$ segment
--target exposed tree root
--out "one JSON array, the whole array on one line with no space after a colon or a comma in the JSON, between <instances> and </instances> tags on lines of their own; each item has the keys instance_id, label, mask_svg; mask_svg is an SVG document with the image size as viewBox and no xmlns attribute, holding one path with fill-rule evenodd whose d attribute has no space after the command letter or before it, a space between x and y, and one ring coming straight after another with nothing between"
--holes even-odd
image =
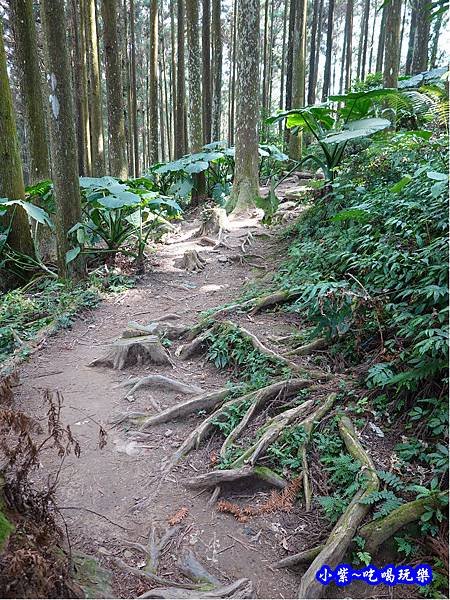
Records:
<instances>
[{"instance_id":1,"label":"exposed tree root","mask_svg":"<svg viewBox=\"0 0 450 600\"><path fill-rule=\"evenodd\" d=\"M228 585L214 588L210 591L193 591L189 589L169 588L155 588L138 597L141 598L168 599L197 599L208 598L212 599L231 598L253 598L253 584L247 579L241 579Z\"/></svg>"},{"instance_id":2,"label":"exposed tree root","mask_svg":"<svg viewBox=\"0 0 450 600\"><path fill-rule=\"evenodd\" d=\"M189 331L189 327L182 325L178 325L167 322L161 319L162 320L154 321L147 325L143 325L132 321L128 323L127 328L120 337L125 338L135 337L145 335L156 335L161 338L162 337L172 340L178 339L179 338Z\"/></svg>"},{"instance_id":3,"label":"exposed tree root","mask_svg":"<svg viewBox=\"0 0 450 600\"><path fill-rule=\"evenodd\" d=\"M247 463L253 466L258 459L272 443L276 441L283 432L291 423L296 422L297 426L302 426L306 432L312 428L315 421L319 421L331 408L336 398L336 394L330 394L325 401L313 412L307 416L304 416L314 403L313 399L306 401L301 405L285 411L268 420L261 429L262 434L257 441L240 456L231 466L235 468Z\"/></svg>"},{"instance_id":4,"label":"exposed tree root","mask_svg":"<svg viewBox=\"0 0 450 600\"><path fill-rule=\"evenodd\" d=\"M203 567L197 559L191 550L184 553L178 563L179 568L182 574L183 574L194 582L209 584L216 588L222 585L220 581Z\"/></svg>"},{"instance_id":5,"label":"exposed tree root","mask_svg":"<svg viewBox=\"0 0 450 600\"><path fill-rule=\"evenodd\" d=\"M309 343L301 346L300 346L284 354L286 357L293 356L304 356L310 354L315 351L324 349L328 345L328 340L325 338L319 338Z\"/></svg>"},{"instance_id":6,"label":"exposed tree root","mask_svg":"<svg viewBox=\"0 0 450 600\"><path fill-rule=\"evenodd\" d=\"M142 424L141 431L144 431L157 424L168 422L168 421L189 415L200 410L205 410L213 408L224 401L231 391L227 388L222 388L213 392L207 393L188 401L176 405L167 409L159 414L146 419Z\"/></svg>"},{"instance_id":7,"label":"exposed tree root","mask_svg":"<svg viewBox=\"0 0 450 600\"><path fill-rule=\"evenodd\" d=\"M448 495L448 490L436 495L435 499L425 498L421 498L404 504L399 507L383 518L372 521L361 527L358 531L358 535L364 539L366 543L363 549L373 556L383 543L393 536L398 531L407 525L419 519L425 513L429 506L437 505L440 498L445 499ZM323 544L284 558L273 565L273 567L278 568L290 567L303 563L309 563L315 559L320 553L324 549L325 545Z\"/></svg>"},{"instance_id":8,"label":"exposed tree root","mask_svg":"<svg viewBox=\"0 0 450 600\"><path fill-rule=\"evenodd\" d=\"M298 298L302 293L298 292L285 290L281 290L271 294L254 299L252 308L249 314L253 315L265 308L279 304L282 304Z\"/></svg>"},{"instance_id":9,"label":"exposed tree root","mask_svg":"<svg viewBox=\"0 0 450 600\"><path fill-rule=\"evenodd\" d=\"M190 249L185 251L180 267L190 272L199 272L203 270L207 262L195 249Z\"/></svg>"},{"instance_id":10,"label":"exposed tree root","mask_svg":"<svg viewBox=\"0 0 450 600\"><path fill-rule=\"evenodd\" d=\"M245 466L238 469L218 470L195 476L188 480L185 484L188 488L196 489L223 485L221 484L233 482L250 477L255 477L281 489L286 487L288 483L285 479L281 477L269 468L260 466L255 467Z\"/></svg>"},{"instance_id":11,"label":"exposed tree root","mask_svg":"<svg viewBox=\"0 0 450 600\"><path fill-rule=\"evenodd\" d=\"M291 380L286 380L272 384L269 386L228 401L210 415L196 428L191 433L173 456L172 465L176 464L180 458L198 446L204 440L214 427L214 422L218 419L226 414L228 408L232 407L237 407L246 402L254 400L257 395L267 400L277 396L283 390L285 394L291 396L310 383L302 379L293 379Z\"/></svg>"},{"instance_id":12,"label":"exposed tree root","mask_svg":"<svg viewBox=\"0 0 450 600\"><path fill-rule=\"evenodd\" d=\"M195 337L189 342L178 347L174 354L184 361L199 353L203 350L205 343L213 328L210 327ZM198 325L194 330L198 332L202 328Z\"/></svg>"},{"instance_id":13,"label":"exposed tree root","mask_svg":"<svg viewBox=\"0 0 450 600\"><path fill-rule=\"evenodd\" d=\"M202 223L199 229L193 236L198 238L209 237L214 235L218 235L220 240L223 231L229 231L229 223L226 211L222 208L217 206L216 207L204 209L201 216L202 220Z\"/></svg>"},{"instance_id":14,"label":"exposed tree root","mask_svg":"<svg viewBox=\"0 0 450 600\"><path fill-rule=\"evenodd\" d=\"M283 382L252 392L246 396L251 402L249 407L241 420L229 434L224 441L220 451L220 456L224 458L229 448L234 442L246 427L253 416L269 401L278 396L282 396L287 399L312 383L307 380L297 379L292 381L296 383L286 385L287 382Z\"/></svg>"},{"instance_id":15,"label":"exposed tree root","mask_svg":"<svg viewBox=\"0 0 450 600\"><path fill-rule=\"evenodd\" d=\"M366 478L361 480L361 488L355 495L350 504L333 529L322 550L314 560L302 578L300 585L298 598L320 598L324 592L324 588L315 576L320 567L325 564L329 565L333 568L342 560L361 522L370 508L369 505L360 503L368 496L379 488L379 482L373 462L360 443L355 430L349 418L345 416L339 420L339 430L350 455L362 465L361 474Z\"/></svg>"},{"instance_id":16,"label":"exposed tree root","mask_svg":"<svg viewBox=\"0 0 450 600\"><path fill-rule=\"evenodd\" d=\"M127 387L132 386L125 396L125 398L129 397L139 389L143 387L160 387L183 394L202 394L203 390L198 386L187 384L181 381L161 375L155 374L156 375L151 375L140 378L138 377L129 379L122 383L121 383L119 387Z\"/></svg>"},{"instance_id":17,"label":"exposed tree root","mask_svg":"<svg viewBox=\"0 0 450 600\"><path fill-rule=\"evenodd\" d=\"M162 345L157 335L139 335L135 337L121 338L114 342L105 356L95 360L88 365L91 366L106 366L121 370L127 366L149 362L160 365L173 365L171 359Z\"/></svg>"}]
</instances>

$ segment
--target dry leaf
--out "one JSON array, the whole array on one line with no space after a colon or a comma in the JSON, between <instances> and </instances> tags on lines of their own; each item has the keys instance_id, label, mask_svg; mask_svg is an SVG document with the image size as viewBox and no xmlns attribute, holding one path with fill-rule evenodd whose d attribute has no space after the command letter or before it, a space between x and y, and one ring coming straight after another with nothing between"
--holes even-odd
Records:
<instances>
[{"instance_id":1,"label":"dry leaf","mask_svg":"<svg viewBox=\"0 0 450 600\"><path fill-rule=\"evenodd\" d=\"M187 507L181 507L175 514L171 516L168 520L169 525L173 526L178 524L182 522L187 516L189 511L188 511Z\"/></svg>"}]
</instances>

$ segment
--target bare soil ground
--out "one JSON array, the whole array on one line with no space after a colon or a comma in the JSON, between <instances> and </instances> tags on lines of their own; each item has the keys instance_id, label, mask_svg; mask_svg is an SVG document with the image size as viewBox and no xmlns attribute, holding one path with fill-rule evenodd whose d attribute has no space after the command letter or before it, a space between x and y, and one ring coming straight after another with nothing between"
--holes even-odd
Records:
<instances>
[{"instance_id":1,"label":"bare soil ground","mask_svg":"<svg viewBox=\"0 0 450 600\"><path fill-rule=\"evenodd\" d=\"M275 570L270 565L290 553L313 546L325 538L330 527L315 510L308 513L297 506L290 513L276 512L258 516L242 523L208 505L210 491L187 490L182 483L189 477L207 470L213 450L219 446L219 434L215 434L200 450L189 455L161 482L161 468L199 420L196 416L153 427L147 440L139 443L123 428L113 428L109 422L115 415L130 411L156 412L152 405L158 402L163 410L186 398L173 392L149 388L141 389L130 399L124 399L126 390L117 386L131 376L155 373L173 377L208 391L221 387L231 378L227 369L218 370L203 357L182 361L172 354L174 367L141 366L118 371L86 365L104 353L106 345L119 337L130 319L144 324L169 313L177 313L182 323L195 324L201 311L237 300L246 285L270 272L287 254L282 242L263 229L254 217L235 221L225 240L228 247L201 246L192 236L200 221L185 222L169 244L160 245L148 271L137 287L104 301L95 311L83 313L72 328L49 338L20 369L20 384L16 391L16 399L22 410L44 421L42 398L44 389L58 390L64 397L63 422L69 424L82 449L80 458L68 457L62 464L56 456L44 456L40 472L41 482L58 477L58 504L66 522L73 553L88 555L113 574L109 582L107 572L101 584L95 582L99 577L92 575L84 584L91 597L136 597L154 586L141 577L124 572L113 562L117 558L136 568L143 567L143 555L127 545L127 540L145 545L151 526L167 529L169 520L182 508L187 509L177 534L166 548L158 574L170 580L184 581L177 564L180 554L190 548L208 570L224 583L246 577L253 582L253 598L285 598L297 596L299 573ZM298 319L294 314L263 312L253 316L233 315L233 321L239 322L270 346L270 336L286 334L299 327ZM257 503L267 499L270 490L259 483L246 483L221 492L229 499ZM186 249L196 249L207 261L203 271L192 274L178 267ZM251 242L250 252L263 256L265 269L258 269L229 258L238 254L245 239ZM352 597L389 597L391 590L379 588L368 590L352 586ZM99 449L99 424L107 430L108 438L105 448Z\"/></svg>"}]
</instances>

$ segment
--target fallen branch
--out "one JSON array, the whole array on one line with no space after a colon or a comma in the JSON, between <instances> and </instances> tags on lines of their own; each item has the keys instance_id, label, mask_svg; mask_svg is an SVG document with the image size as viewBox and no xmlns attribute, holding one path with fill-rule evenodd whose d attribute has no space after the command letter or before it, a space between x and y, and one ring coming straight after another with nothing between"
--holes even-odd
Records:
<instances>
[{"instance_id":1,"label":"fallen branch","mask_svg":"<svg viewBox=\"0 0 450 600\"><path fill-rule=\"evenodd\" d=\"M172 340L177 339L185 334L189 329L189 327L182 325L178 325L161 320L154 321L147 325L143 325L133 321L129 322L127 326L128 328L123 333L121 337L124 338L136 337L140 335L156 335L161 338L162 337Z\"/></svg>"},{"instance_id":2,"label":"fallen branch","mask_svg":"<svg viewBox=\"0 0 450 600\"><path fill-rule=\"evenodd\" d=\"M361 488L355 495L347 508L334 527L323 548L314 560L302 578L298 598L320 598L324 592L324 588L315 576L320 567L325 564L329 565L333 568L341 562L360 524L370 509L369 505L363 504L362 501L379 488L379 482L373 462L360 443L355 430L349 418L343 415L339 422L339 430L349 454L362 465L361 473L364 477Z\"/></svg>"},{"instance_id":3,"label":"fallen branch","mask_svg":"<svg viewBox=\"0 0 450 600\"><path fill-rule=\"evenodd\" d=\"M186 599L209 598L213 599L220 598L253 598L253 587L251 582L247 579L240 579L233 583L225 586L215 588L209 591L193 591L190 589L168 588L155 588L137 598L171 599Z\"/></svg>"}]
</instances>

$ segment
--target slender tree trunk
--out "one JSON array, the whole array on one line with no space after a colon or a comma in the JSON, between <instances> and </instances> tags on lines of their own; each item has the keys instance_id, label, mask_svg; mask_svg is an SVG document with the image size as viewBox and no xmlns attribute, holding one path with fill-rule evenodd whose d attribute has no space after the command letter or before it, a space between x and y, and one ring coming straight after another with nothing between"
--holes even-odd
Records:
<instances>
[{"instance_id":1,"label":"slender tree trunk","mask_svg":"<svg viewBox=\"0 0 450 600\"><path fill-rule=\"evenodd\" d=\"M385 42L386 33L388 8L388 4L384 4L383 9L380 27L380 32L378 42L377 56L376 63L376 73L382 73L383 71L384 60Z\"/></svg>"},{"instance_id":2,"label":"slender tree trunk","mask_svg":"<svg viewBox=\"0 0 450 600\"><path fill-rule=\"evenodd\" d=\"M415 40L413 53L411 70L413 75L427 70L428 66L428 48L430 32L430 9L431 3L427 0L415 0L415 10L417 11L416 24Z\"/></svg>"},{"instance_id":3,"label":"slender tree trunk","mask_svg":"<svg viewBox=\"0 0 450 600\"><path fill-rule=\"evenodd\" d=\"M108 112L109 156L110 174L123 180L128 178L128 166L125 152L126 148L122 77L118 25L118 5L117 0L102 0L102 13L104 32L104 46L105 54L107 102Z\"/></svg>"},{"instance_id":4,"label":"slender tree trunk","mask_svg":"<svg viewBox=\"0 0 450 600\"><path fill-rule=\"evenodd\" d=\"M74 111L73 107L69 57L67 45L65 12L63 0L41 0L41 13L44 36L46 42L47 68L50 96L50 149L56 210L56 231L58 262L58 271L61 277L79 277L84 275L84 262L80 256L68 264L66 262L66 254L70 247L67 233L77 222L81 221L81 202L79 188L76 139L74 127Z\"/></svg>"},{"instance_id":5,"label":"slender tree trunk","mask_svg":"<svg viewBox=\"0 0 450 600\"><path fill-rule=\"evenodd\" d=\"M286 49L287 37L289 6L289 0L284 0L283 27L282 50L281 70L280 75L280 87L279 108L281 111L284 107L285 78L285 62L284 58L286 55ZM282 136L282 124L280 121L279 126L279 135Z\"/></svg>"},{"instance_id":6,"label":"slender tree trunk","mask_svg":"<svg viewBox=\"0 0 450 600\"><path fill-rule=\"evenodd\" d=\"M42 92L42 88L36 32L33 10L32 0L10 0L12 23L15 42L15 53L20 79L20 84L28 133L31 164L30 173L32 183L48 178L50 174L48 155L48 145L46 127L46 120Z\"/></svg>"},{"instance_id":7,"label":"slender tree trunk","mask_svg":"<svg viewBox=\"0 0 450 600\"><path fill-rule=\"evenodd\" d=\"M288 37L288 48L286 70L286 90L285 94L286 100L285 104L288 111L292 107L292 92L293 70L293 56L295 40L295 28L296 16L297 0L290 0L289 22Z\"/></svg>"},{"instance_id":8,"label":"slender tree trunk","mask_svg":"<svg viewBox=\"0 0 450 600\"><path fill-rule=\"evenodd\" d=\"M22 167L12 97L8 77L6 55L3 39L3 32L2 19L0 19L0 197L12 199L25 199L25 193ZM0 221L5 225L9 225L12 219L11 229L8 238L8 243L11 248L30 257L35 257L35 252L28 217L24 209L18 205L7 211L6 216L0 217Z\"/></svg>"},{"instance_id":9,"label":"slender tree trunk","mask_svg":"<svg viewBox=\"0 0 450 600\"><path fill-rule=\"evenodd\" d=\"M406 60L405 71L405 75L411 75L412 62L413 58L414 48L416 34L417 22L417 16L416 3L412 1L411 12L411 17L409 33L408 40L408 47Z\"/></svg>"},{"instance_id":10,"label":"slender tree trunk","mask_svg":"<svg viewBox=\"0 0 450 600\"><path fill-rule=\"evenodd\" d=\"M353 26L353 0L347 0L346 11L346 19L345 23L346 35L346 56L345 65L346 63L345 72L345 90L346 92L350 89L351 85L352 61L352 48Z\"/></svg>"},{"instance_id":11,"label":"slender tree trunk","mask_svg":"<svg viewBox=\"0 0 450 600\"><path fill-rule=\"evenodd\" d=\"M364 7L364 11L362 21L362 27L360 41L360 46L358 56L358 79L363 81L365 77L366 63L367 58L368 38L369 24L370 4L370 0L365 0Z\"/></svg>"},{"instance_id":12,"label":"slender tree trunk","mask_svg":"<svg viewBox=\"0 0 450 600\"><path fill-rule=\"evenodd\" d=\"M84 130L85 124L85 119L83 101L83 59L81 39L82 35L81 28L81 16L79 12L77 0L71 0L71 11L70 9L73 34L73 60L74 66L73 70L74 82L74 93L76 120L76 130L78 154L79 170L79 175L87 175L86 170L86 148L85 143L86 135Z\"/></svg>"},{"instance_id":13,"label":"slender tree trunk","mask_svg":"<svg viewBox=\"0 0 450 600\"><path fill-rule=\"evenodd\" d=\"M434 23L433 38L432 46L430 56L430 62L429 66L431 70L437 67L437 57L439 41L440 33L441 28L443 19L443 15L441 13L436 19Z\"/></svg>"},{"instance_id":14,"label":"slender tree trunk","mask_svg":"<svg viewBox=\"0 0 450 600\"><path fill-rule=\"evenodd\" d=\"M387 7L385 42L383 83L385 87L392 88L398 88L398 83L400 40L401 11L402 5L402 0L391 0Z\"/></svg>"},{"instance_id":15,"label":"slender tree trunk","mask_svg":"<svg viewBox=\"0 0 450 600\"><path fill-rule=\"evenodd\" d=\"M185 17L184 0L177 0L177 77L176 114L174 135L175 143L175 159L184 155L186 148L185 125L185 57L184 53L185 23Z\"/></svg>"},{"instance_id":16,"label":"slender tree trunk","mask_svg":"<svg viewBox=\"0 0 450 600\"><path fill-rule=\"evenodd\" d=\"M374 4L374 13L372 21L372 28L370 46L370 51L368 69L368 73L372 73L372 66L374 47L374 40L375 30L377 19L377 7L375 2Z\"/></svg>"},{"instance_id":17,"label":"slender tree trunk","mask_svg":"<svg viewBox=\"0 0 450 600\"><path fill-rule=\"evenodd\" d=\"M158 0L151 0L150 5L150 49L149 72L149 120L150 124L149 137L149 164L155 164L158 160L159 135L158 130L158 49L159 45L158 28ZM164 141L161 135L161 144L163 147Z\"/></svg>"},{"instance_id":18,"label":"slender tree trunk","mask_svg":"<svg viewBox=\"0 0 450 600\"><path fill-rule=\"evenodd\" d=\"M238 0L237 42L237 82L238 86L237 97L235 169L232 193L230 200L230 208L235 212L244 212L255 205L256 200L259 196L259 185L258 174L259 168L258 139L259 87L258 82L259 60L259 0Z\"/></svg>"},{"instance_id":19,"label":"slender tree trunk","mask_svg":"<svg viewBox=\"0 0 450 600\"><path fill-rule=\"evenodd\" d=\"M404 3L402 20L401 21L400 43L399 54L399 65L401 68L401 61L403 46L405 40L406 18L407 13L408 9L408 4L406 0Z\"/></svg>"},{"instance_id":20,"label":"slender tree trunk","mask_svg":"<svg viewBox=\"0 0 450 600\"><path fill-rule=\"evenodd\" d=\"M201 62L199 20L199 7L198 0L186 0L187 47L188 49L188 74L189 96L189 127L190 149L192 153L199 152L203 144L202 99ZM194 189L192 195L192 203L195 205L204 194L204 188L205 180L204 173L199 173L194 178Z\"/></svg>"},{"instance_id":21,"label":"slender tree trunk","mask_svg":"<svg viewBox=\"0 0 450 600\"><path fill-rule=\"evenodd\" d=\"M316 95L318 75L318 65L321 49L322 32L323 16L324 4L324 0L320 0L319 9L319 19L317 29L316 42L316 46L315 55L317 63L314 70L314 74L312 86L314 94L314 104L316 100Z\"/></svg>"},{"instance_id":22,"label":"slender tree trunk","mask_svg":"<svg viewBox=\"0 0 450 600\"><path fill-rule=\"evenodd\" d=\"M275 22L274 7L274 0L271 0L270 7L270 26L269 41L268 62L269 66L268 75L267 108L267 114L270 115L272 110L272 97L273 79L274 59L273 55L274 41L274 26ZM267 134L267 126L266 128L266 136Z\"/></svg>"},{"instance_id":23,"label":"slender tree trunk","mask_svg":"<svg viewBox=\"0 0 450 600\"><path fill-rule=\"evenodd\" d=\"M239 0L234 0L233 17L232 49L232 56L230 74L231 78L230 93L229 127L229 144L234 146L235 128L235 112L236 104L235 100L236 92L236 62L237 30L238 2Z\"/></svg>"},{"instance_id":24,"label":"slender tree trunk","mask_svg":"<svg viewBox=\"0 0 450 600\"><path fill-rule=\"evenodd\" d=\"M174 137L176 118L176 98L177 94L176 85L176 41L175 24L176 0L170 0L170 24L171 46L171 50L170 87L171 124L170 141L170 154L171 158L175 157L175 137Z\"/></svg>"},{"instance_id":25,"label":"slender tree trunk","mask_svg":"<svg viewBox=\"0 0 450 600\"><path fill-rule=\"evenodd\" d=\"M329 0L328 5L327 32L326 57L324 71L324 75L322 93L322 101L325 102L330 92L331 70L332 47L333 39L333 30L334 8L334 0Z\"/></svg>"},{"instance_id":26,"label":"slender tree trunk","mask_svg":"<svg viewBox=\"0 0 450 600\"><path fill-rule=\"evenodd\" d=\"M315 72L318 67L317 63L319 57L316 55L318 23L320 16L320 0L314 0L313 5L313 11L311 29L310 47L309 66L308 89L308 104L313 105L315 101L315 87L314 83L315 79Z\"/></svg>"},{"instance_id":27,"label":"slender tree trunk","mask_svg":"<svg viewBox=\"0 0 450 600\"><path fill-rule=\"evenodd\" d=\"M221 132L221 107L222 85L222 35L221 12L221 0L212 0L212 36L213 58L213 84L212 135L212 139L216 141L220 140Z\"/></svg>"},{"instance_id":28,"label":"slender tree trunk","mask_svg":"<svg viewBox=\"0 0 450 600\"><path fill-rule=\"evenodd\" d=\"M86 18L85 0L79 0L80 47L81 61L80 65L81 69L80 75L81 83L81 110L80 115L83 123L82 127L83 141L84 170L83 173L86 176L92 176L92 166L91 143L89 111L89 90L88 67L88 57L86 43Z\"/></svg>"},{"instance_id":29,"label":"slender tree trunk","mask_svg":"<svg viewBox=\"0 0 450 600\"><path fill-rule=\"evenodd\" d=\"M134 0L130 0L130 11L129 15L130 21L130 44L131 50L130 73L130 85L131 107L131 119L134 163L133 169L135 178L139 176L139 140L138 131L137 98L136 58L135 22L135 7Z\"/></svg>"},{"instance_id":30,"label":"slender tree trunk","mask_svg":"<svg viewBox=\"0 0 450 600\"><path fill-rule=\"evenodd\" d=\"M307 12L307 0L297 0L296 16L294 34L294 51L293 74L293 87L292 102L293 108L299 108L305 106L305 87L306 65L306 34ZM289 140L289 155L292 160L299 160L302 152L302 134L296 135L291 134Z\"/></svg>"},{"instance_id":31,"label":"slender tree trunk","mask_svg":"<svg viewBox=\"0 0 450 600\"><path fill-rule=\"evenodd\" d=\"M90 97L89 110L91 142L92 172L93 176L102 176L105 171L104 142L103 133L102 104L101 86L98 47L98 41L95 0L85 0L86 5L86 44L88 55L88 60L90 79Z\"/></svg>"},{"instance_id":32,"label":"slender tree trunk","mask_svg":"<svg viewBox=\"0 0 450 600\"><path fill-rule=\"evenodd\" d=\"M160 14L160 31L159 40L160 44L161 68L161 97L160 105L162 108L162 113L165 117L164 130L166 131L161 131L161 147L165 146L165 140L167 140L166 150L168 159L171 160L171 113L169 94L169 86L167 80L167 72L171 70L166 68L166 52L165 39L163 27L163 16Z\"/></svg>"},{"instance_id":33,"label":"slender tree trunk","mask_svg":"<svg viewBox=\"0 0 450 600\"><path fill-rule=\"evenodd\" d=\"M202 0L202 66L203 70L202 77L202 90L203 142L206 144L211 142L212 118L211 112L212 106L211 93L212 89L211 76L211 0Z\"/></svg>"},{"instance_id":34,"label":"slender tree trunk","mask_svg":"<svg viewBox=\"0 0 450 600\"><path fill-rule=\"evenodd\" d=\"M270 0L265 0L264 9L264 26L263 49L262 81L261 90L261 98L262 112L263 118L267 116L267 92L268 88L267 84L268 78L268 72L269 66L268 62L269 40L269 10Z\"/></svg>"}]
</instances>

